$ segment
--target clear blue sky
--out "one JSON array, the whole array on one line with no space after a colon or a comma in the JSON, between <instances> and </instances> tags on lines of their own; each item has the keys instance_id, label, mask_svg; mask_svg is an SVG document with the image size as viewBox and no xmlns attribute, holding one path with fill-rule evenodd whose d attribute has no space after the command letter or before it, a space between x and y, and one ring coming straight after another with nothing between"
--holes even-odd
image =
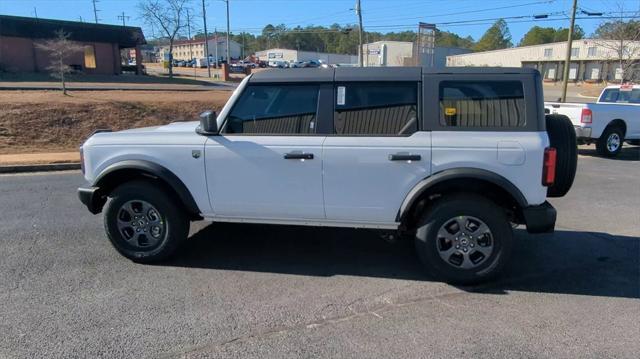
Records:
<instances>
[{"instance_id":1,"label":"clear blue sky","mask_svg":"<svg viewBox=\"0 0 640 359\"><path fill-rule=\"evenodd\" d=\"M362 0L364 28L368 30L384 32L416 29L419 21L436 23L440 29L455 32L462 36L471 36L477 40L497 17L523 17L515 19L507 19L515 44L532 25L559 27L567 27L569 22L566 16L571 8L571 0ZM284 24L290 27L310 25L352 24L357 21L353 8L356 0L230 0L231 32L248 31L256 34L267 24ZM94 21L92 0L0 0L0 14L23 16L34 16L34 7L39 17L79 21ZM128 25L142 26L148 39L154 36L141 22L137 8L138 0L98 0L99 18L100 23L120 24L118 17L124 10ZM621 3L627 11L640 10L640 0L579 0L579 6L587 11L611 13L617 10ZM219 31L226 29L224 1L218 0L206 0L208 28L217 27ZM580 19L576 21L589 36L602 19L593 17L588 19ZM554 20L533 22L530 17L537 14L551 14ZM201 0L192 0L194 11L201 15ZM197 29L202 28L202 22L198 18ZM445 24L460 21L464 23Z\"/></svg>"}]
</instances>

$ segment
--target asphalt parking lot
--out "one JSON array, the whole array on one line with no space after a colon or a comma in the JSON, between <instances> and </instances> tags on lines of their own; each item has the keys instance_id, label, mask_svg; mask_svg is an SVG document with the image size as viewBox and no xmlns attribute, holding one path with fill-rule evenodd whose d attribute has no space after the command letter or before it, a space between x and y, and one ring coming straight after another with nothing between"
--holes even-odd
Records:
<instances>
[{"instance_id":1,"label":"asphalt parking lot","mask_svg":"<svg viewBox=\"0 0 640 359\"><path fill-rule=\"evenodd\" d=\"M101 216L91 216L76 198L75 188L84 182L78 171L0 176L0 357L77 358L93 357L166 358L176 357L273 358L287 357L490 358L638 358L640 346L640 147L626 147L620 160L598 158L593 148L581 149L575 186L565 198L551 200L559 212L556 234L532 236L518 229L516 252L504 278L482 287L456 287L438 282L422 271L411 245L385 243L371 231L198 223L192 226L192 235L177 258L161 265L137 265L118 255L105 238Z\"/></svg>"}]
</instances>

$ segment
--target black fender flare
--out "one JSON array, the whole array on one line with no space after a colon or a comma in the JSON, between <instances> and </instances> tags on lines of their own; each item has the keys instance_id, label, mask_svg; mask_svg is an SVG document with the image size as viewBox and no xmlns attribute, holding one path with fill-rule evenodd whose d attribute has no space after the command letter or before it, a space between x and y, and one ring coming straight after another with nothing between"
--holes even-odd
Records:
<instances>
[{"instance_id":1,"label":"black fender flare","mask_svg":"<svg viewBox=\"0 0 640 359\"><path fill-rule=\"evenodd\" d=\"M418 182L409 192L402 203L396 218L396 222L402 222L406 217L412 207L425 191L438 184L449 180L458 179L474 179L486 181L502 188L513 197L521 208L527 207L528 203L525 197L519 189L511 182L507 179L493 172L476 168L454 168L438 172Z\"/></svg>"},{"instance_id":2,"label":"black fender flare","mask_svg":"<svg viewBox=\"0 0 640 359\"><path fill-rule=\"evenodd\" d=\"M140 172L143 176L155 179L159 179L172 188L188 212L193 215L199 216L200 211L191 193L183 182L170 170L156 163L144 160L124 160L110 165L101 172L95 180L93 186L102 189L109 186L108 184L117 172L125 170L132 170Z\"/></svg>"}]
</instances>

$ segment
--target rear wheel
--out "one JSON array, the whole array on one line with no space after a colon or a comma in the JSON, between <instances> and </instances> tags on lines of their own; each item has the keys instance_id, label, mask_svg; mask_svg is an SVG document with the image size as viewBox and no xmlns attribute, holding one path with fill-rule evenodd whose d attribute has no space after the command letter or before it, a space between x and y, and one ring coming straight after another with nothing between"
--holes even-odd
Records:
<instances>
[{"instance_id":1,"label":"rear wheel","mask_svg":"<svg viewBox=\"0 0 640 359\"><path fill-rule=\"evenodd\" d=\"M608 126L605 130L601 136L596 143L596 149L599 154L606 157L614 157L618 155L621 151L624 139L624 131L620 127L616 126Z\"/></svg>"},{"instance_id":2,"label":"rear wheel","mask_svg":"<svg viewBox=\"0 0 640 359\"><path fill-rule=\"evenodd\" d=\"M510 256L512 244L512 229L505 213L502 209L486 198L472 194L446 196L432 206L424 215L420 221L416 233L415 242L417 252L422 262L428 270L447 282L458 284L473 284L485 281L494 277L499 274Z\"/></svg>"},{"instance_id":3,"label":"rear wheel","mask_svg":"<svg viewBox=\"0 0 640 359\"><path fill-rule=\"evenodd\" d=\"M174 253L181 242L187 237L189 229L189 220L181 206L174 202L163 189L149 182L141 181L136 181L123 184L118 187L111 193L110 198L106 205L104 215L104 223L107 234L114 247L124 256L137 262L145 263L159 261L167 258Z\"/></svg>"}]
</instances>

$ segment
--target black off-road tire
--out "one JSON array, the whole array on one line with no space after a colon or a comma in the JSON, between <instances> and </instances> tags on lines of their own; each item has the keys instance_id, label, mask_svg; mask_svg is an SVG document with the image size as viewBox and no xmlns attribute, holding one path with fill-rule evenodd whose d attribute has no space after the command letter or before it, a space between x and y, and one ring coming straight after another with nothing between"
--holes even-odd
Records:
<instances>
[{"instance_id":1,"label":"black off-road tire","mask_svg":"<svg viewBox=\"0 0 640 359\"><path fill-rule=\"evenodd\" d=\"M466 285L477 284L492 279L501 273L511 254L513 239L512 227L504 210L488 199L479 195L462 193L443 197L431 206L422 217L418 224L415 239L415 245L417 253L421 261L429 272L436 275L436 277L449 283ZM462 269L462 265L458 265L446 260L442 256L443 250L442 246L443 238L439 236L439 232L449 223L464 218L472 218L482 221L490 229L493 251L473 268ZM452 256L463 255L462 249L454 249ZM474 249L467 246L469 259ZM479 248L479 243L475 243L475 250ZM461 233L468 237L470 233ZM475 232L469 231L472 236Z\"/></svg>"},{"instance_id":2,"label":"black off-road tire","mask_svg":"<svg viewBox=\"0 0 640 359\"><path fill-rule=\"evenodd\" d=\"M624 133L623 129L618 126L614 125L609 125L605 130L597 141L596 144L596 150L598 154L604 157L615 157L619 154L622 149L623 144L624 140ZM617 136L618 142L618 146L613 150L608 144L612 136Z\"/></svg>"},{"instance_id":3,"label":"black off-road tire","mask_svg":"<svg viewBox=\"0 0 640 359\"><path fill-rule=\"evenodd\" d=\"M562 197L569 191L574 181L577 167L577 147L576 134L573 125L568 117L563 115L545 115L546 124L546 128L550 141L551 147L555 148L557 153L556 172L555 183L547 189L547 197Z\"/></svg>"},{"instance_id":4,"label":"black off-road tire","mask_svg":"<svg viewBox=\"0 0 640 359\"><path fill-rule=\"evenodd\" d=\"M164 189L148 181L133 181L122 184L112 191L106 204L104 212L104 226L108 237L116 250L124 256L136 262L143 263L159 262L170 257L188 236L190 221L182 206L171 198ZM154 243L145 247L136 246L142 243L139 239L135 242L126 239L128 229L120 230L118 223L118 215L124 215L123 208L132 208L126 204L141 208L141 203L147 203L157 214L154 219L159 218L157 224L162 224L163 230L157 239L150 236L151 229L145 239L152 239ZM137 213L142 216L141 220L152 223L147 216L151 213ZM142 229L139 225L137 228Z\"/></svg>"}]
</instances>

